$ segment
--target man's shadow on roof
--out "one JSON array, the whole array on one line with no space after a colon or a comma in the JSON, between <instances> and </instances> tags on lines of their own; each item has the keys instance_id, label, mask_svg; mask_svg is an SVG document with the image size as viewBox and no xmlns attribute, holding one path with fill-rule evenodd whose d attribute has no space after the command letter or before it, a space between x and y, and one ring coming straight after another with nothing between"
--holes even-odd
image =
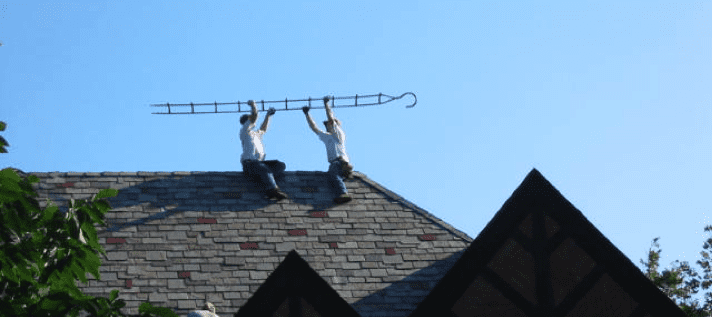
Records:
<instances>
[{"instance_id":1,"label":"man's shadow on roof","mask_svg":"<svg viewBox=\"0 0 713 317\"><path fill-rule=\"evenodd\" d=\"M401 313L405 316L409 315L416 307L431 291L435 286L455 264L458 259L464 254L465 248L442 260L438 260L429 266L422 268L402 279L394 282L389 286L359 300L350 305L362 316L369 316L370 312L377 311L381 313L390 312Z\"/></svg>"},{"instance_id":2,"label":"man's shadow on roof","mask_svg":"<svg viewBox=\"0 0 713 317\"><path fill-rule=\"evenodd\" d=\"M286 172L281 175L276 175L276 183L290 198L279 202L265 198L266 188L260 181L247 176L240 172L208 172L182 176L171 175L158 176L154 179L120 189L117 196L108 198L113 212L141 212L139 205L144 205L149 215L143 218L127 221L122 218L104 218L107 227L97 231L118 231L128 227L146 224L151 221L168 218L172 215L186 211L237 212L261 209L273 204L288 202L312 207L301 211L306 213L328 209L335 205L332 200L334 195L332 188L328 184L327 173L321 172ZM66 214L68 207L65 199L55 194L52 198L58 203L60 211Z\"/></svg>"}]
</instances>

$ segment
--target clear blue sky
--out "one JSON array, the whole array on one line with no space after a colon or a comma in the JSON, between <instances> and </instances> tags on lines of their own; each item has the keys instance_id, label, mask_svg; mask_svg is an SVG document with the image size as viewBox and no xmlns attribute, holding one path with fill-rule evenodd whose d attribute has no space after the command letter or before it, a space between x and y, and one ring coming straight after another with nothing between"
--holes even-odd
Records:
<instances>
[{"instance_id":1,"label":"clear blue sky","mask_svg":"<svg viewBox=\"0 0 713 317\"><path fill-rule=\"evenodd\" d=\"M238 114L153 116L151 103L222 102L382 93L396 95L411 91L419 97L415 108L405 109L406 101L376 107L335 109L347 135L347 150L357 170L475 238L533 167L542 172L591 222L635 263L645 256L652 239L660 235L664 268L677 259L695 262L705 239L703 227L711 222L711 1L612 1L547 1L541 4L507 1L363 1L347 3L330 1L287 1L264 3L257 1L136 1L74 2L0 1L0 119L9 124L3 135L11 145L0 164L29 172L68 171L241 171ZM267 158L283 160L290 171L327 170L326 154L323 145L308 127L301 111L277 112L265 138ZM319 122L325 117L321 109L312 113Z\"/></svg>"}]
</instances>

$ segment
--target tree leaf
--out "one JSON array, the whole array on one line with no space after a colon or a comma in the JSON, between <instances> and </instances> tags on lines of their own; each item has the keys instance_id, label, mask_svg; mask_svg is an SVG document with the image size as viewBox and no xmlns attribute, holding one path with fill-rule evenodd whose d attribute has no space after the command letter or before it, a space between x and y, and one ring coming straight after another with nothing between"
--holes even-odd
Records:
<instances>
[{"instance_id":1,"label":"tree leaf","mask_svg":"<svg viewBox=\"0 0 713 317\"><path fill-rule=\"evenodd\" d=\"M103 199L106 198L110 197L114 197L118 195L118 191L117 189L113 189L109 188L111 189L103 189L97 193L94 199L95 200Z\"/></svg>"}]
</instances>

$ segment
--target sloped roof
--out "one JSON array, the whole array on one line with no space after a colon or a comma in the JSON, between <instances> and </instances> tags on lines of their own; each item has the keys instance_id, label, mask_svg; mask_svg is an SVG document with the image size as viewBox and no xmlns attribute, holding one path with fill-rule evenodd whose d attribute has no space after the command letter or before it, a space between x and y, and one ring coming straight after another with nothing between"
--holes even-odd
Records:
<instances>
[{"instance_id":1,"label":"sloped roof","mask_svg":"<svg viewBox=\"0 0 713 317\"><path fill-rule=\"evenodd\" d=\"M468 248L457 262L411 315L412 317L433 316L593 316L684 316L683 312L664 294L644 276L642 272L598 230L534 168L518 188Z\"/></svg>"},{"instance_id":2,"label":"sloped roof","mask_svg":"<svg viewBox=\"0 0 713 317\"><path fill-rule=\"evenodd\" d=\"M343 205L333 205L334 191L329 187L325 172L288 172L276 182L291 198L277 202L263 198L263 188L247 178L240 172L178 172L30 173L42 179L35 186L42 200L48 198L62 207L68 199L87 199L104 188L120 189L118 196L108 200L113 208L106 216L108 231L98 227L100 243L108 253L100 269L101 281L88 274L89 284L77 284L88 295L108 297L110 290L117 289L127 305L122 311L126 314L137 314L139 304L147 301L173 310L183 316L208 301L213 302L219 315L232 316L254 294L289 251L295 249L316 273L362 316L407 316L454 263L473 239L359 173L345 183L355 200Z\"/></svg>"},{"instance_id":3,"label":"sloped roof","mask_svg":"<svg viewBox=\"0 0 713 317\"><path fill-rule=\"evenodd\" d=\"M274 315L279 316L311 316L315 317L323 316L359 317L358 313L345 301L301 258L295 250L289 252L285 258L240 310L236 313L234 317L270 317Z\"/></svg>"}]
</instances>

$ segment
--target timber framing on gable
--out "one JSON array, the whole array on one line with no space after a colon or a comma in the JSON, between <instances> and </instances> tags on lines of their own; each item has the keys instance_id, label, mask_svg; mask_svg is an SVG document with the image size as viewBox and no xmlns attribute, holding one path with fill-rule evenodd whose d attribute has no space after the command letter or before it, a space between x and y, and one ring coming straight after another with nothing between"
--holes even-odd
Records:
<instances>
[{"instance_id":1,"label":"timber framing on gable","mask_svg":"<svg viewBox=\"0 0 713 317\"><path fill-rule=\"evenodd\" d=\"M644 276L642 272L600 232L534 168L451 269L412 313L410 317L443 316L617 316L625 317L646 316L684 316L683 312L664 294Z\"/></svg>"}]
</instances>

